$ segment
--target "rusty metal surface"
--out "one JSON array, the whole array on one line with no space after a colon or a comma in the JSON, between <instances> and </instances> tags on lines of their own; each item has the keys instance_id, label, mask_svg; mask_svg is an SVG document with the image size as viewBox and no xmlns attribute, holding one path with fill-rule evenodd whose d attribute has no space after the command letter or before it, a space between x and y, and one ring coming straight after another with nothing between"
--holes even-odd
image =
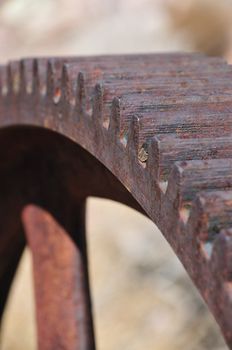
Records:
<instances>
[{"instance_id":1,"label":"rusty metal surface","mask_svg":"<svg viewBox=\"0 0 232 350\"><path fill-rule=\"evenodd\" d=\"M72 237L82 253L86 288L88 294L87 262L84 239L78 228L80 224L75 221L84 200L90 195L114 199L129 205L144 213L156 223L185 267L219 324L228 345L232 350L232 280L231 251L232 239L231 231L232 219L232 68L219 58L209 58L196 54L157 54L120 56L27 59L1 67L0 132L0 188L5 210L0 216L4 223L1 235L0 261L8 261L15 266L22 244L17 242L18 250L12 247L12 240L22 236L21 213L26 204L33 203L50 213L63 228ZM42 253L36 250L37 219L29 216L24 224L35 261ZM51 307L49 296L42 298L40 284L35 283L37 300L42 302L38 318L42 317L42 310ZM6 279L9 263L0 270L0 283L10 285L10 278ZM87 342L81 346L76 339L75 349L93 349L94 345ZM35 262L35 274L37 281L42 280L40 266ZM9 212L17 218L15 228L5 215ZM59 311L60 293L57 302L54 301L54 317ZM38 326L39 336L46 343L48 338ZM4 303L8 286L1 294L1 308ZM91 307L86 307L86 317L91 320ZM72 272L73 264L70 256L68 276ZM47 286L53 294L54 286L51 281ZM65 320L59 320L55 327L60 327ZM56 234L56 225L51 217L51 223ZM92 333L87 331L86 339L91 339ZM71 326L76 322L70 314ZM70 341L66 348L74 349ZM57 348L54 338L51 347ZM44 232L51 235L48 226ZM51 279L55 272L51 270ZM82 329L79 325L77 333Z\"/></svg>"},{"instance_id":2,"label":"rusty metal surface","mask_svg":"<svg viewBox=\"0 0 232 350\"><path fill-rule=\"evenodd\" d=\"M34 280L36 299L37 320L38 334L38 348L43 350L58 349L93 349L92 325L92 321L88 319L90 315L88 300L89 296L86 290L86 282L84 273L82 253L70 236L54 219L49 213L36 206L29 205L23 210L23 221L28 242L33 255Z\"/></svg>"}]
</instances>

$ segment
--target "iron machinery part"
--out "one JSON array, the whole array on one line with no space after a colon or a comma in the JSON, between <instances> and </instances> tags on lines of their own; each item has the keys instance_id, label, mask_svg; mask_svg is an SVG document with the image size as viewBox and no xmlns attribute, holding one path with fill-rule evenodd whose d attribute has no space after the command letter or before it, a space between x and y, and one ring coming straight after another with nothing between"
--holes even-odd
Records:
<instances>
[{"instance_id":1,"label":"iron machinery part","mask_svg":"<svg viewBox=\"0 0 232 350\"><path fill-rule=\"evenodd\" d=\"M59 348L89 350L95 349L88 281L88 269L85 236L85 200L90 195L113 199L128 205L148 216L160 229L189 274L217 321L230 349L232 349L232 168L232 68L220 58L208 57L198 54L175 53L165 54L27 59L11 62L0 67L0 195L0 219L1 223L0 242L0 302L2 312L16 267L26 240L32 250L36 300L39 349L55 349Z\"/></svg>"}]
</instances>

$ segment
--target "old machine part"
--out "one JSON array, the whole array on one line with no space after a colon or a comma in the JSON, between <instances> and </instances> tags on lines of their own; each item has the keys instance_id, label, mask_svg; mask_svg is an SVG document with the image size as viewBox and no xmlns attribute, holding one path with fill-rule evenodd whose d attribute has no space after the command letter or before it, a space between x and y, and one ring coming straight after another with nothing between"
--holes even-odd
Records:
<instances>
[{"instance_id":1,"label":"old machine part","mask_svg":"<svg viewBox=\"0 0 232 350\"><path fill-rule=\"evenodd\" d=\"M158 226L191 277L218 323L230 349L232 349L232 68L220 58L208 57L198 54L178 54L168 54L24 59L1 66L0 109L0 211L1 232L0 239L0 304L2 313L16 267L26 242L32 250L37 317L38 341L40 350L61 349L95 350L90 300L85 233L85 204L87 196L97 196L121 202L143 213Z\"/></svg>"}]
</instances>

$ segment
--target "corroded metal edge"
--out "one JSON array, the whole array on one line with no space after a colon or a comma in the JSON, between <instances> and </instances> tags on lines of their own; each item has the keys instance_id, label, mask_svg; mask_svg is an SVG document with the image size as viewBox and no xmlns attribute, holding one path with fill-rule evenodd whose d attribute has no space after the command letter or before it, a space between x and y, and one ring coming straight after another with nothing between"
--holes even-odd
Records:
<instances>
[{"instance_id":1,"label":"corroded metal edge","mask_svg":"<svg viewBox=\"0 0 232 350\"><path fill-rule=\"evenodd\" d=\"M228 66L220 60L191 55L170 55L165 64L165 56L147 56L128 56L118 57L30 59L12 62L1 68L1 103L0 123L1 127L16 125L27 125L38 126L58 132L82 146L102 163L120 180L162 232L183 264L209 306L221 328L229 347L232 348L231 255L231 205L232 197L230 171L231 173L231 159L222 159L232 157L230 149L225 156L221 155L216 159L210 154L197 160L181 159L174 162L166 178L160 178L160 144L156 134L146 140L146 150L144 147L142 162L140 158L142 145L140 143L141 118L136 113L129 118L129 126L125 127L121 105L120 88L125 96L128 89L128 95L134 83L133 76L138 69L146 80L139 85L141 90L150 93L152 99L152 90L148 88L154 85L155 81L149 81L150 68L171 66L173 71L186 62L196 61L196 65L202 66L202 72L208 71L207 92L214 88L213 82L218 80L218 93L216 97L219 102L226 103L232 99L223 89L228 83L225 76L228 72ZM112 83L113 88L107 97L107 76L102 73L107 71L110 78L119 71L121 72L123 82ZM226 135L224 154L226 152L230 131ZM185 193L190 187L194 190L186 197L191 199L185 200ZM213 172L217 181L213 182L209 175ZM170 90L174 89L176 83L174 78ZM152 117L146 121L148 130ZM198 178L192 178L192 173L197 173ZM215 139L215 135L208 135L210 139ZM195 184L197 179L204 185ZM212 74L212 82L208 81ZM111 94L115 88L115 94ZM227 125L224 119L225 129ZM220 186L216 185L219 180ZM182 63L178 64L180 58Z\"/></svg>"}]
</instances>

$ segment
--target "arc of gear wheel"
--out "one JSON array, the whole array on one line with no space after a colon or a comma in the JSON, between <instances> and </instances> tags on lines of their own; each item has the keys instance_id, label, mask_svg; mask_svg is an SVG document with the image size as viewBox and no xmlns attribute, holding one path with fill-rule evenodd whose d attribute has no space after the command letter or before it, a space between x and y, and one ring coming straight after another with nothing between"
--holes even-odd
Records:
<instances>
[{"instance_id":1,"label":"arc of gear wheel","mask_svg":"<svg viewBox=\"0 0 232 350\"><path fill-rule=\"evenodd\" d=\"M232 210L232 70L221 58L208 58L198 54L155 54L153 55L141 55L26 59L1 66L0 124L2 128L17 125L30 125L52 130L74 141L95 157L120 181L159 228L181 261L214 315L231 350L232 348Z\"/></svg>"}]
</instances>

